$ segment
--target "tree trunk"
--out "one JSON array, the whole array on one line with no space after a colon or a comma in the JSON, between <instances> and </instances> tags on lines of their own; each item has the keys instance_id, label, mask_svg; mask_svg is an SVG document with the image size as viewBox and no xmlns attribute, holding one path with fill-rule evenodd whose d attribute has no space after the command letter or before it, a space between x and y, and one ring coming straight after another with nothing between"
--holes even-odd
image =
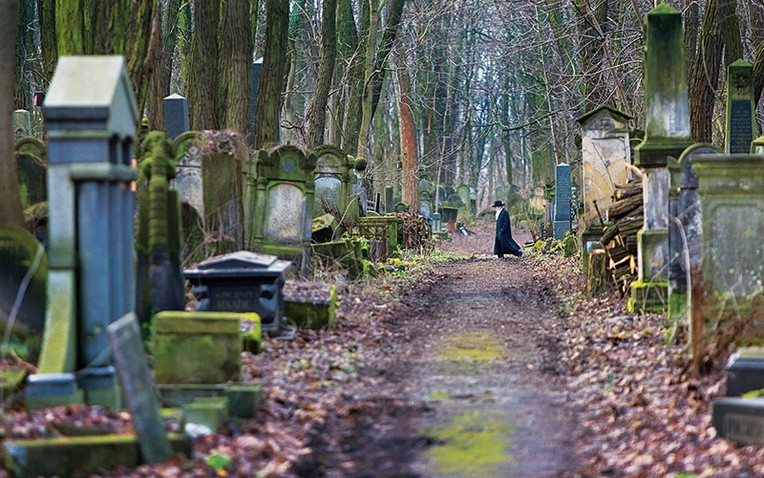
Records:
<instances>
[{"instance_id":1,"label":"tree trunk","mask_svg":"<svg viewBox=\"0 0 764 478\"><path fill-rule=\"evenodd\" d=\"M409 206L409 212L418 213L420 209L419 198L419 184L416 122L415 124L408 69L395 57L396 76L398 81L398 108L400 120L400 129L402 160L402 201Z\"/></svg>"},{"instance_id":2,"label":"tree trunk","mask_svg":"<svg viewBox=\"0 0 764 478\"><path fill-rule=\"evenodd\" d=\"M161 19L161 33L160 48L161 56L159 68L155 68L151 79L147 101L147 112L150 128L154 130L165 130L163 107L163 98L170 94L170 85L172 73L174 51L177 44L178 32L178 22L180 6L180 0L168 0L162 8Z\"/></svg>"},{"instance_id":3,"label":"tree trunk","mask_svg":"<svg viewBox=\"0 0 764 478\"><path fill-rule=\"evenodd\" d=\"M55 17L57 41L56 43L58 56L71 55L82 55L87 53L85 45L84 4L84 0L55 0Z\"/></svg>"},{"instance_id":4,"label":"tree trunk","mask_svg":"<svg viewBox=\"0 0 764 478\"><path fill-rule=\"evenodd\" d=\"M595 0L599 4L591 7L588 0L574 0L573 4L576 12L579 38L580 44L581 66L583 70L583 93L587 111L603 105L608 100L608 92L604 62L605 39L601 34L600 25L607 21L608 7L608 0Z\"/></svg>"},{"instance_id":5,"label":"tree trunk","mask_svg":"<svg viewBox=\"0 0 764 478\"><path fill-rule=\"evenodd\" d=\"M220 31L223 37L221 48L223 56L223 92L225 100L224 107L225 120L224 127L240 132L244 138L249 136L250 101L252 93L252 61L254 46L254 40L250 37L251 32L250 16L241 12L248 12L250 0L228 0L225 4L225 11L221 13L221 24Z\"/></svg>"},{"instance_id":6,"label":"tree trunk","mask_svg":"<svg viewBox=\"0 0 764 478\"><path fill-rule=\"evenodd\" d=\"M220 17L220 2L205 0L194 0L194 29L191 44L187 76L185 80L185 89L189 101L190 127L195 130L212 129L221 129L220 104L218 91L219 81L217 74L221 62L217 32L219 27Z\"/></svg>"},{"instance_id":7,"label":"tree trunk","mask_svg":"<svg viewBox=\"0 0 764 478\"><path fill-rule=\"evenodd\" d=\"M125 46L126 38L131 12L131 4L130 0L108 0L106 1L99 1L95 6L95 17L94 22L97 28L92 32L93 48L94 53L98 55L121 54L125 53Z\"/></svg>"},{"instance_id":8,"label":"tree trunk","mask_svg":"<svg viewBox=\"0 0 764 478\"><path fill-rule=\"evenodd\" d=\"M323 0L323 6L321 36L321 57L315 91L307 116L308 129L307 134L306 145L310 150L324 143L324 132L326 124L326 108L335 64L337 48L336 28L337 6L337 0Z\"/></svg>"},{"instance_id":9,"label":"tree trunk","mask_svg":"<svg viewBox=\"0 0 764 478\"><path fill-rule=\"evenodd\" d=\"M379 0L369 0L364 2L364 8L368 8L368 28L366 31L361 43L363 47L359 54L364 55L363 66L364 66L361 87L360 118L358 126L358 142L353 149L362 157L369 158L370 154L369 141L371 126L371 104L372 96L370 93L370 84L373 73L374 65L374 55L376 44L376 34L379 21Z\"/></svg>"},{"instance_id":10,"label":"tree trunk","mask_svg":"<svg viewBox=\"0 0 764 478\"><path fill-rule=\"evenodd\" d=\"M266 73L261 76L259 80L253 140L253 145L256 149L261 148L270 143L278 143L280 137L279 133L282 98L287 65L286 58L288 39L289 4L280 0L267 0L265 43L262 71Z\"/></svg>"},{"instance_id":11,"label":"tree trunk","mask_svg":"<svg viewBox=\"0 0 764 478\"><path fill-rule=\"evenodd\" d=\"M134 91L139 113L142 118L148 90L148 85L154 68L160 68L160 15L159 0L140 0L132 2L132 8L128 27L124 53L126 57L128 71Z\"/></svg>"},{"instance_id":12,"label":"tree trunk","mask_svg":"<svg viewBox=\"0 0 764 478\"><path fill-rule=\"evenodd\" d=\"M343 27L347 29L349 47L353 47L353 55L348 66L348 76L349 80L345 120L343 130L343 139L342 146L347 153L353 155L358 155L359 137L362 113L363 90L369 45L373 34L371 27L371 1L362 1L360 28L358 33L356 33L351 0L340 0L339 10L342 20L340 24L340 31L343 32Z\"/></svg>"},{"instance_id":13,"label":"tree trunk","mask_svg":"<svg viewBox=\"0 0 764 478\"><path fill-rule=\"evenodd\" d=\"M0 96L0 189L3 193L3 198L0 202L0 226L13 225L21 227L25 225L22 206L19 192L13 131L13 97L10 93L14 88L16 29L18 6L18 0L0 0L0 66L0 92L4 92Z\"/></svg>"},{"instance_id":14,"label":"tree trunk","mask_svg":"<svg viewBox=\"0 0 764 478\"><path fill-rule=\"evenodd\" d=\"M47 85L52 78L57 62L58 57L56 31L56 17L55 12L56 0L38 0L38 9L40 21L40 38L43 61L43 73Z\"/></svg>"}]
</instances>

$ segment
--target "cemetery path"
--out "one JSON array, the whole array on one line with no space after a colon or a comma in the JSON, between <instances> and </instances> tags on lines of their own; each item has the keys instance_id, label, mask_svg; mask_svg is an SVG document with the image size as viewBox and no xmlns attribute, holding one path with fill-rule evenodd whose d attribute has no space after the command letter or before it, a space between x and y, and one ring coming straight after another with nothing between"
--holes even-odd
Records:
<instances>
[{"instance_id":1,"label":"cemetery path","mask_svg":"<svg viewBox=\"0 0 764 478\"><path fill-rule=\"evenodd\" d=\"M303 468L303 476L572 476L576 466L572 449L576 428L575 415L568 409L563 382L555 376L556 342L550 337L560 306L551 284L525 259L498 260L484 255L493 241L493 235L486 233L455 240L449 247L463 254L481 252L480 256L439 264L428 281L422 281L411 293L401 299L404 311L388 321L394 342L386 345L383 358L367 367L366 374L377 377L376 383L353 390L354 411L322 428L334 437L313 442L313 463ZM331 472L336 452L353 462L343 470ZM321 463L320 474L314 466Z\"/></svg>"}]
</instances>

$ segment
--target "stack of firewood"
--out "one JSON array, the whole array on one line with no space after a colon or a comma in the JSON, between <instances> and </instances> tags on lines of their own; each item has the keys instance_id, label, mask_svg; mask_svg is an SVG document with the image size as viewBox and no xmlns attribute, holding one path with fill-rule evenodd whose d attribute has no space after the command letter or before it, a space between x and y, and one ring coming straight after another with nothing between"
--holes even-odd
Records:
<instances>
[{"instance_id":1,"label":"stack of firewood","mask_svg":"<svg viewBox=\"0 0 764 478\"><path fill-rule=\"evenodd\" d=\"M609 258L608 270L614 281L622 293L627 293L630 284L637 278L637 233L643 226L644 217L642 180L640 178L630 181L624 185L617 185L616 190L613 197L614 201L607 211L608 220L612 223L605 228L601 241Z\"/></svg>"}]
</instances>

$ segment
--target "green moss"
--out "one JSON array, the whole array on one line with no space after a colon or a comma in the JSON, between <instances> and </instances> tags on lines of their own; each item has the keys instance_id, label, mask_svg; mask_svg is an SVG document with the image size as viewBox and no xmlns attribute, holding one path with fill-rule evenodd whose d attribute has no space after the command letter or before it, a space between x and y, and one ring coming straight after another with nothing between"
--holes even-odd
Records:
<instances>
[{"instance_id":1,"label":"green moss","mask_svg":"<svg viewBox=\"0 0 764 478\"><path fill-rule=\"evenodd\" d=\"M500 416L488 416L480 412L474 411L464 413L454 417L451 425L447 427L427 430L427 434L444 441L445 443L428 451L427 455L435 462L435 470L440 473L447 474L457 474L471 476L498 476L499 468L511 460L507 448L510 442L507 436L513 430L510 425L502 421Z\"/></svg>"},{"instance_id":2,"label":"green moss","mask_svg":"<svg viewBox=\"0 0 764 478\"><path fill-rule=\"evenodd\" d=\"M445 341L444 345L438 352L438 359L443 360L456 360L485 361L501 359L503 356L500 343L497 339L486 332L479 332L468 334L455 336Z\"/></svg>"}]
</instances>

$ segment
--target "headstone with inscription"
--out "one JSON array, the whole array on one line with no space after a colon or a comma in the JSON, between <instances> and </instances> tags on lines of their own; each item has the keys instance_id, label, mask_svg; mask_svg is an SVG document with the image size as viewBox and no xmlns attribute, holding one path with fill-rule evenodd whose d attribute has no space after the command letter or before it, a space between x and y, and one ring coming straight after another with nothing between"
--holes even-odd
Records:
<instances>
[{"instance_id":1,"label":"headstone with inscription","mask_svg":"<svg viewBox=\"0 0 764 478\"><path fill-rule=\"evenodd\" d=\"M713 409L712 422L714 427L719 435L741 445L751 445L760 446L764 445L764 398L750 398L728 397L713 402Z\"/></svg>"},{"instance_id":2,"label":"headstone with inscription","mask_svg":"<svg viewBox=\"0 0 764 478\"><path fill-rule=\"evenodd\" d=\"M255 312L260 315L263 332L276 333L281 325L284 302L282 290L286 274L292 266L291 262L277 259L275 256L244 251L238 251L205 260L192 269L185 270L184 274L191 284L197 301L196 311L244 312Z\"/></svg>"},{"instance_id":3,"label":"headstone with inscription","mask_svg":"<svg viewBox=\"0 0 764 478\"><path fill-rule=\"evenodd\" d=\"M26 137L17 141L16 146L16 156L19 190L23 207L27 208L35 204L46 201L47 197L46 171L47 169L47 154L46 147L40 140L30 137Z\"/></svg>"},{"instance_id":4,"label":"headstone with inscription","mask_svg":"<svg viewBox=\"0 0 764 478\"><path fill-rule=\"evenodd\" d=\"M157 391L143 347L143 341L139 325L134 314L129 314L107 326L109 339L121 385L130 410L143 459L147 463L161 463L167 461L174 452L168 439L160 413L160 405L157 399Z\"/></svg>"},{"instance_id":5,"label":"headstone with inscription","mask_svg":"<svg viewBox=\"0 0 764 478\"><path fill-rule=\"evenodd\" d=\"M643 172L644 224L642 230L638 232L638 280L631 283L631 294L628 304L630 310L664 310L666 306L669 253L669 198L670 182L669 163L677 160L685 149L692 144L684 51L681 13L667 4L661 4L645 15L645 99L646 107L645 140L635 148L635 163Z\"/></svg>"},{"instance_id":6,"label":"headstone with inscription","mask_svg":"<svg viewBox=\"0 0 764 478\"><path fill-rule=\"evenodd\" d=\"M554 216L554 238L560 240L565 236L565 233L571 230L572 220L570 208L572 193L571 172L570 165L563 163L556 166L555 179L555 193Z\"/></svg>"},{"instance_id":7,"label":"headstone with inscription","mask_svg":"<svg viewBox=\"0 0 764 478\"><path fill-rule=\"evenodd\" d=\"M729 154L748 154L751 149L751 144L754 139L756 127L754 96L754 89L753 66L741 59L729 65L727 76L726 128L725 145L725 152Z\"/></svg>"},{"instance_id":8,"label":"headstone with inscription","mask_svg":"<svg viewBox=\"0 0 764 478\"><path fill-rule=\"evenodd\" d=\"M344 222L355 223L360 213L358 200L354 199L354 186L357 182L353 172L357 168L355 159L336 146L330 145L323 145L316 148L313 152L317 158L317 163L315 171L315 191L313 213L313 217L318 217L326 213L324 207L338 210Z\"/></svg>"}]
</instances>

